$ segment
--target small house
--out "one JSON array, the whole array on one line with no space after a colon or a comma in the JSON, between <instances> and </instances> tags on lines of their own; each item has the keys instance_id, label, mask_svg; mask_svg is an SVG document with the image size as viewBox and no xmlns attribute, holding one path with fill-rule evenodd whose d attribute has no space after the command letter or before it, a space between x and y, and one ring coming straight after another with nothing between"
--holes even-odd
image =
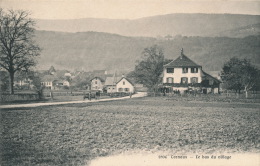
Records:
<instances>
[{"instance_id":1,"label":"small house","mask_svg":"<svg viewBox=\"0 0 260 166\"><path fill-rule=\"evenodd\" d=\"M91 79L90 82L90 90L96 90L103 91L104 83L105 85L105 80L103 78L99 77L95 77Z\"/></svg>"},{"instance_id":2,"label":"small house","mask_svg":"<svg viewBox=\"0 0 260 166\"><path fill-rule=\"evenodd\" d=\"M55 77L52 75L44 75L41 80L41 84L44 88L48 89L52 89L50 90L54 89L54 85Z\"/></svg>"},{"instance_id":3,"label":"small house","mask_svg":"<svg viewBox=\"0 0 260 166\"><path fill-rule=\"evenodd\" d=\"M105 89L107 93L113 93L117 92L116 86L117 82L123 77L110 76L112 77L107 77L105 81Z\"/></svg>"},{"instance_id":4,"label":"small house","mask_svg":"<svg viewBox=\"0 0 260 166\"><path fill-rule=\"evenodd\" d=\"M134 84L128 79L124 77L122 77L116 84L116 90L117 92L134 93Z\"/></svg>"}]
</instances>

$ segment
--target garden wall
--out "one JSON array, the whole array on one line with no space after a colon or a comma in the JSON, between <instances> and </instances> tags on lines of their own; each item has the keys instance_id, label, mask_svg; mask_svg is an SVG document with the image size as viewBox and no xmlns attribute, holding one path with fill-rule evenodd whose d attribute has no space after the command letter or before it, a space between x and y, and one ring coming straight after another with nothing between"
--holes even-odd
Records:
<instances>
[{"instance_id":1,"label":"garden wall","mask_svg":"<svg viewBox=\"0 0 260 166\"><path fill-rule=\"evenodd\" d=\"M0 101L1 103L15 101L24 101L35 100L39 100L39 95L37 94L0 94Z\"/></svg>"}]
</instances>

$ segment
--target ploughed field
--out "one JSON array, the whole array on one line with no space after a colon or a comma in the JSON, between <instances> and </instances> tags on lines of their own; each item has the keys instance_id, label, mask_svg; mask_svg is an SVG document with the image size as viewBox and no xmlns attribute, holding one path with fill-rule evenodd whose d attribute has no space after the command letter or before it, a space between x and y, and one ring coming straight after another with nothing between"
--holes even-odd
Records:
<instances>
[{"instance_id":1,"label":"ploughed field","mask_svg":"<svg viewBox=\"0 0 260 166\"><path fill-rule=\"evenodd\" d=\"M1 118L0 165L86 165L94 158L131 151L148 151L152 152L161 151L170 151L175 154L196 153L214 153L218 152L237 153L249 152L260 153L260 118L259 103L238 103L216 102L192 101L178 101L159 97L151 98L147 97L140 99L133 99L118 101L57 106L31 108L11 109L0 110Z\"/></svg>"}]
</instances>

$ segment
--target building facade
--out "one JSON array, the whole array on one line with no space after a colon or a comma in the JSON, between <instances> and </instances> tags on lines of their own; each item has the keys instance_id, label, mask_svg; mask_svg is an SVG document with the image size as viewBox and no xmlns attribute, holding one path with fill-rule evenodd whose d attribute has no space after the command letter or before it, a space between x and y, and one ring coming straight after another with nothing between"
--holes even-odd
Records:
<instances>
[{"instance_id":1,"label":"building facade","mask_svg":"<svg viewBox=\"0 0 260 166\"><path fill-rule=\"evenodd\" d=\"M96 90L103 91L104 84L105 82L102 78L98 77L96 77L90 80L90 90Z\"/></svg>"},{"instance_id":2,"label":"building facade","mask_svg":"<svg viewBox=\"0 0 260 166\"><path fill-rule=\"evenodd\" d=\"M134 93L134 86L132 82L131 84L131 81L124 77L123 77L117 82L116 87L116 91L118 92L133 93Z\"/></svg>"},{"instance_id":3,"label":"building facade","mask_svg":"<svg viewBox=\"0 0 260 166\"><path fill-rule=\"evenodd\" d=\"M117 92L117 87L116 89L117 82L123 77L118 77L114 75L115 76L107 77L106 76L105 84L105 88L107 93L113 93Z\"/></svg>"},{"instance_id":4,"label":"building facade","mask_svg":"<svg viewBox=\"0 0 260 166\"><path fill-rule=\"evenodd\" d=\"M107 93L114 93L118 92L127 93L134 93L135 90L134 85L130 80L123 76L121 77L112 76L114 77L107 77L105 83L105 88Z\"/></svg>"},{"instance_id":5,"label":"building facade","mask_svg":"<svg viewBox=\"0 0 260 166\"><path fill-rule=\"evenodd\" d=\"M177 91L175 90L182 92L190 90L194 90L203 92L204 93L214 93L219 92L219 87L220 81L216 78L213 77L202 70L202 66L197 64L186 56L183 52L182 48L181 54L178 58L165 65L164 65L162 82L163 88L167 90L167 92L172 91Z\"/></svg>"}]
</instances>

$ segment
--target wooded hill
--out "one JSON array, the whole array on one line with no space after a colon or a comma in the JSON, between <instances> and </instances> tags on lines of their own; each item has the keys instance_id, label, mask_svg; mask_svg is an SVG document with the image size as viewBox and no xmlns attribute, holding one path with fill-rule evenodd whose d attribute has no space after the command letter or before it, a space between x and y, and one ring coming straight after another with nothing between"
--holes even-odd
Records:
<instances>
[{"instance_id":1,"label":"wooded hill","mask_svg":"<svg viewBox=\"0 0 260 166\"><path fill-rule=\"evenodd\" d=\"M215 36L242 37L249 35L255 34L259 34L260 30L250 29L246 29L246 31L237 31L234 36L234 33L228 32L249 26L253 26L260 23L260 15L251 15L229 14L169 14L167 15L161 15L130 20L124 19L106 19L86 18L82 19L60 20L36 20L37 24L38 30L57 31L66 32L84 32L91 31L100 32L113 33L125 36L142 36L153 37L170 35L173 36L177 35L190 36L208 36L212 37Z\"/></svg>"},{"instance_id":2,"label":"wooded hill","mask_svg":"<svg viewBox=\"0 0 260 166\"><path fill-rule=\"evenodd\" d=\"M171 59L177 58L180 54L181 48L184 48L184 53L193 60L202 66L207 71L220 71L225 61L229 60L231 57L248 58L256 65L260 65L260 46L260 36L250 36L243 38L213 37L186 37L178 36L171 40L160 39L145 37L127 37L113 34L94 32L65 33L59 32L36 31L36 41L42 49L38 67L42 69L47 69L52 65L59 69L67 69L71 70L76 69L83 69L87 71L98 69L106 69L112 71L116 70L127 71L133 70L137 59L140 60L144 48L157 44L163 48L166 58Z\"/></svg>"}]
</instances>

